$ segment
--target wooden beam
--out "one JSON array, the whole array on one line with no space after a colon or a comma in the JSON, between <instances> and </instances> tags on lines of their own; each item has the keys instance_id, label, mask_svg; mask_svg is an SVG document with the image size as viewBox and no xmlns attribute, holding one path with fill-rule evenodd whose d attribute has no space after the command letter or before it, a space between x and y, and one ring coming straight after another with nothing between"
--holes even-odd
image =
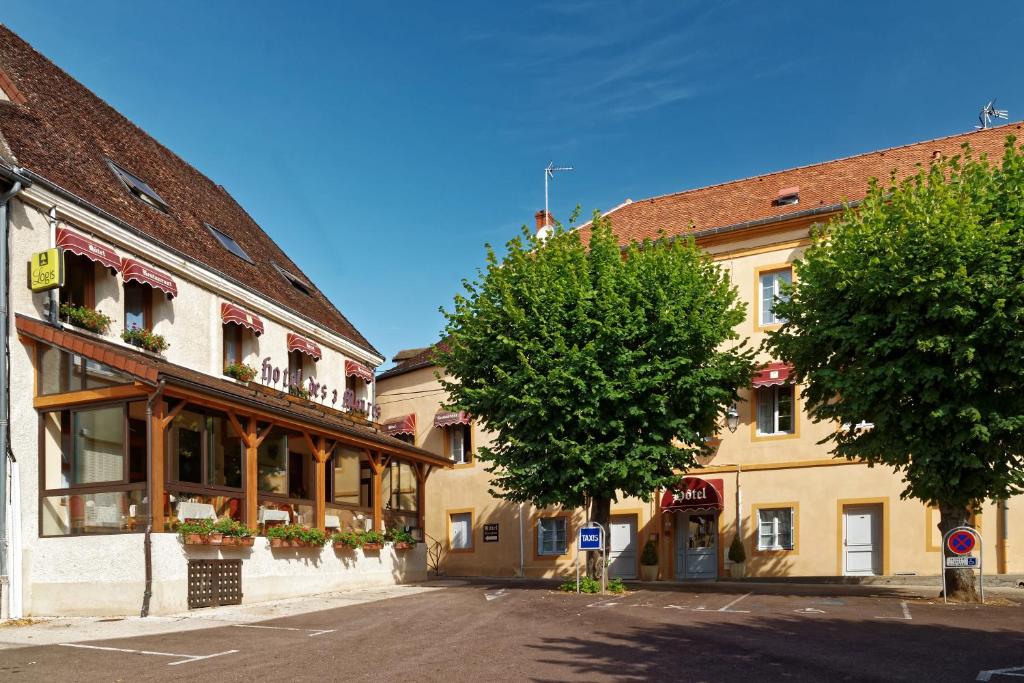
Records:
<instances>
[{"instance_id":1,"label":"wooden beam","mask_svg":"<svg viewBox=\"0 0 1024 683\"><path fill-rule=\"evenodd\" d=\"M303 439L309 449L311 454L314 458L318 458L318 450L312 439L310 435L306 430L302 432Z\"/></svg>"},{"instance_id":2,"label":"wooden beam","mask_svg":"<svg viewBox=\"0 0 1024 683\"><path fill-rule=\"evenodd\" d=\"M169 426L174 419L187 405L187 401L182 400L172 409L168 413L163 419L163 425L165 429Z\"/></svg>"},{"instance_id":3,"label":"wooden beam","mask_svg":"<svg viewBox=\"0 0 1024 683\"><path fill-rule=\"evenodd\" d=\"M250 417L247 422L246 436L245 440L246 446L244 465L243 497L245 510L244 520L246 525L252 528L256 527L258 520L258 456L257 431L257 421L255 417Z\"/></svg>"},{"instance_id":4,"label":"wooden beam","mask_svg":"<svg viewBox=\"0 0 1024 683\"><path fill-rule=\"evenodd\" d=\"M422 463L414 463L415 472L417 477L417 525L425 533L426 482L432 467Z\"/></svg>"},{"instance_id":5,"label":"wooden beam","mask_svg":"<svg viewBox=\"0 0 1024 683\"><path fill-rule=\"evenodd\" d=\"M326 465L324 460L320 458L315 458L314 463L314 522L316 527L325 532L326 485Z\"/></svg>"},{"instance_id":6,"label":"wooden beam","mask_svg":"<svg viewBox=\"0 0 1024 683\"><path fill-rule=\"evenodd\" d=\"M164 528L164 520L165 512L164 508L165 492L164 476L165 470L165 434L164 421L167 405L165 401L160 400L155 403L148 427L151 431L151 450L148 456L150 460L150 473L152 480L150 488L153 498L149 503L152 511L153 523L152 532L162 532Z\"/></svg>"},{"instance_id":7,"label":"wooden beam","mask_svg":"<svg viewBox=\"0 0 1024 683\"><path fill-rule=\"evenodd\" d=\"M36 409L54 409L73 406L95 402L133 398L144 398L149 394L145 388L131 384L69 392L53 395L36 397L33 402Z\"/></svg>"},{"instance_id":8,"label":"wooden beam","mask_svg":"<svg viewBox=\"0 0 1024 683\"><path fill-rule=\"evenodd\" d=\"M373 525L375 531L381 531L383 527L382 512L382 479L383 467L375 456L372 451L368 451L369 460L373 474Z\"/></svg>"},{"instance_id":9,"label":"wooden beam","mask_svg":"<svg viewBox=\"0 0 1024 683\"><path fill-rule=\"evenodd\" d=\"M241 425L234 411L227 411L229 421L235 433L243 442L247 448L252 445L248 431Z\"/></svg>"},{"instance_id":10,"label":"wooden beam","mask_svg":"<svg viewBox=\"0 0 1024 683\"><path fill-rule=\"evenodd\" d=\"M258 448L267 437L274 430L275 425L272 421L264 430L254 437L255 439L254 447Z\"/></svg>"}]
</instances>

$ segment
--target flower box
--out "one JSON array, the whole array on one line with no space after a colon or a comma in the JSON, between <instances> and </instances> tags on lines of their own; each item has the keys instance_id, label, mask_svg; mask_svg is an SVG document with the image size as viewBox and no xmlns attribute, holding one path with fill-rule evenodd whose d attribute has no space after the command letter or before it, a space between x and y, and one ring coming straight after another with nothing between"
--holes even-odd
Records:
<instances>
[{"instance_id":1,"label":"flower box","mask_svg":"<svg viewBox=\"0 0 1024 683\"><path fill-rule=\"evenodd\" d=\"M253 536L244 536L239 538L239 545L245 547L254 547L255 537Z\"/></svg>"},{"instance_id":2,"label":"flower box","mask_svg":"<svg viewBox=\"0 0 1024 683\"><path fill-rule=\"evenodd\" d=\"M395 550L408 550L413 548L414 544L406 542L395 542L394 545Z\"/></svg>"},{"instance_id":3,"label":"flower box","mask_svg":"<svg viewBox=\"0 0 1024 683\"><path fill-rule=\"evenodd\" d=\"M239 545L239 538L235 536L225 535L222 537L221 544L223 546L235 546Z\"/></svg>"},{"instance_id":4,"label":"flower box","mask_svg":"<svg viewBox=\"0 0 1024 683\"><path fill-rule=\"evenodd\" d=\"M357 546L353 546L343 542L340 541L332 543L332 547L336 550L354 550Z\"/></svg>"},{"instance_id":5,"label":"flower box","mask_svg":"<svg viewBox=\"0 0 1024 683\"><path fill-rule=\"evenodd\" d=\"M183 536L183 540L186 545L204 545L208 544L208 535L197 533L189 533L184 535Z\"/></svg>"},{"instance_id":6,"label":"flower box","mask_svg":"<svg viewBox=\"0 0 1024 683\"><path fill-rule=\"evenodd\" d=\"M383 543L369 542L365 543L361 546L364 551L380 551L383 547Z\"/></svg>"},{"instance_id":7,"label":"flower box","mask_svg":"<svg viewBox=\"0 0 1024 683\"><path fill-rule=\"evenodd\" d=\"M278 537L271 537L269 540L270 548L279 548L284 547L285 543L285 539Z\"/></svg>"}]
</instances>

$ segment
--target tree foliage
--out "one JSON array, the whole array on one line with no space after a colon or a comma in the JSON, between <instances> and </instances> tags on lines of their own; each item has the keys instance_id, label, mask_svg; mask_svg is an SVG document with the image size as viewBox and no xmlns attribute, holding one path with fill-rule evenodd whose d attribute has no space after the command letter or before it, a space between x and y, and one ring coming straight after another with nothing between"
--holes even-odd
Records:
<instances>
[{"instance_id":1,"label":"tree foliage","mask_svg":"<svg viewBox=\"0 0 1024 683\"><path fill-rule=\"evenodd\" d=\"M987 499L1004 499L1022 491L1024 477L1024 157L1009 138L1001 166L973 157L968 147L957 157L936 160L911 178L882 184L873 181L864 203L823 227L795 266L796 278L789 301L779 301L775 310L788 321L766 341L777 357L793 364L811 417L844 426L828 437L835 455L893 467L905 477L904 495L941 508L944 528L966 521L969 509ZM850 428L868 422L872 428Z\"/></svg>"},{"instance_id":2,"label":"tree foliage","mask_svg":"<svg viewBox=\"0 0 1024 683\"><path fill-rule=\"evenodd\" d=\"M704 448L704 438L715 434L724 411L737 397L737 389L750 383L753 355L733 330L744 318L744 307L726 275L690 241L633 244L623 254L606 220L595 214L591 239L584 245L577 231L561 231L541 243L524 228L522 237L510 241L502 259L488 246L486 268L455 298L453 311L445 312L447 338L435 359L452 378L443 382L452 409L467 411L495 436L492 446L480 448L479 458L489 462L494 494L510 500L573 507L623 494L648 500L654 489L672 484Z\"/></svg>"}]
</instances>

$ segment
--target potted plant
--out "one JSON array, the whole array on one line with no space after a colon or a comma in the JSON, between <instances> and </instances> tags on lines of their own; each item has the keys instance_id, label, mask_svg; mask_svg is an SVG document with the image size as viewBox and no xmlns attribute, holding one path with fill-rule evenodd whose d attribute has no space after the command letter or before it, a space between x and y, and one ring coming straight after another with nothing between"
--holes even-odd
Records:
<instances>
[{"instance_id":1,"label":"potted plant","mask_svg":"<svg viewBox=\"0 0 1024 683\"><path fill-rule=\"evenodd\" d=\"M241 382L247 383L254 379L256 375L256 369L246 363L235 362L227 365L224 369L224 374Z\"/></svg>"},{"instance_id":2,"label":"potted plant","mask_svg":"<svg viewBox=\"0 0 1024 683\"><path fill-rule=\"evenodd\" d=\"M301 547L321 547L325 545L327 539L324 532L316 528L311 528L301 527L297 532L296 537L299 542Z\"/></svg>"},{"instance_id":3,"label":"potted plant","mask_svg":"<svg viewBox=\"0 0 1024 683\"><path fill-rule=\"evenodd\" d=\"M291 525L277 525L267 527L265 533L271 548L277 548L284 547L286 543L290 543L292 531Z\"/></svg>"},{"instance_id":4,"label":"potted plant","mask_svg":"<svg viewBox=\"0 0 1024 683\"><path fill-rule=\"evenodd\" d=\"M254 542L254 532L243 524L230 518L224 518L213 525L213 531L219 531L222 535L221 545L226 546L252 546Z\"/></svg>"},{"instance_id":5,"label":"potted plant","mask_svg":"<svg viewBox=\"0 0 1024 683\"><path fill-rule=\"evenodd\" d=\"M656 581L658 574L658 553L657 544L654 539L649 539L645 545L640 558L641 564L641 576L644 581Z\"/></svg>"},{"instance_id":6,"label":"potted plant","mask_svg":"<svg viewBox=\"0 0 1024 683\"><path fill-rule=\"evenodd\" d=\"M326 537L323 531L313 528L313 529L296 524L287 524L268 528L266 534L271 543L271 547L322 547L326 542Z\"/></svg>"},{"instance_id":7,"label":"potted plant","mask_svg":"<svg viewBox=\"0 0 1024 683\"><path fill-rule=\"evenodd\" d=\"M309 391L301 385L293 384L288 386L288 394L295 397L306 400L309 400Z\"/></svg>"},{"instance_id":8,"label":"potted plant","mask_svg":"<svg viewBox=\"0 0 1024 683\"><path fill-rule=\"evenodd\" d=\"M347 549L354 549L362 546L362 536L359 532L351 531L337 532L332 535L330 539L333 545L334 549L338 550Z\"/></svg>"},{"instance_id":9,"label":"potted plant","mask_svg":"<svg viewBox=\"0 0 1024 683\"><path fill-rule=\"evenodd\" d=\"M187 545L195 545L208 544L210 535L212 530L212 523L208 520L186 520L178 524L178 532L182 539L182 542Z\"/></svg>"},{"instance_id":10,"label":"potted plant","mask_svg":"<svg viewBox=\"0 0 1024 683\"><path fill-rule=\"evenodd\" d=\"M162 335L156 334L149 330L133 325L132 327L122 331L121 337L125 342L155 353L161 353L169 348L169 344Z\"/></svg>"},{"instance_id":11,"label":"potted plant","mask_svg":"<svg viewBox=\"0 0 1024 683\"><path fill-rule=\"evenodd\" d=\"M382 549L385 541L384 535L378 531L366 531L361 533L361 546L364 551L378 551Z\"/></svg>"},{"instance_id":12,"label":"potted plant","mask_svg":"<svg viewBox=\"0 0 1024 683\"><path fill-rule=\"evenodd\" d=\"M107 334L112 321L110 317L92 308L85 306L76 306L71 303L60 304L59 311L61 319L73 325L98 334Z\"/></svg>"},{"instance_id":13,"label":"potted plant","mask_svg":"<svg viewBox=\"0 0 1024 683\"><path fill-rule=\"evenodd\" d=\"M730 573L733 578L743 578L745 575L745 562L746 558L745 549L739 535L735 535L731 543L728 552L728 558L732 564L730 569Z\"/></svg>"},{"instance_id":14,"label":"potted plant","mask_svg":"<svg viewBox=\"0 0 1024 683\"><path fill-rule=\"evenodd\" d=\"M410 532L400 528L393 528L386 531L385 536L386 540L391 543L396 550L407 550L412 548L416 545L416 541Z\"/></svg>"}]
</instances>

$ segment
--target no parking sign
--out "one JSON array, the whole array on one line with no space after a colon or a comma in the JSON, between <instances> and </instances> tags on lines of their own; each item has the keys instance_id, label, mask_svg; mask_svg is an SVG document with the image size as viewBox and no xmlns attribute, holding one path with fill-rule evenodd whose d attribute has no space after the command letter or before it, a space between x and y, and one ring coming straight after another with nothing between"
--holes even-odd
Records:
<instances>
[{"instance_id":1,"label":"no parking sign","mask_svg":"<svg viewBox=\"0 0 1024 683\"><path fill-rule=\"evenodd\" d=\"M965 555L970 553L974 548L976 544L974 533L963 529L955 531L949 535L946 544L948 550L957 555Z\"/></svg>"},{"instance_id":2,"label":"no parking sign","mask_svg":"<svg viewBox=\"0 0 1024 683\"><path fill-rule=\"evenodd\" d=\"M948 594L946 578L946 569L977 569L979 574L979 585L981 600L984 604L983 566L981 554L982 539L980 534L975 528L968 526L959 526L946 532L943 538L940 570L943 582L943 594L944 602L948 602ZM977 557L970 554L977 546L980 552Z\"/></svg>"}]
</instances>

